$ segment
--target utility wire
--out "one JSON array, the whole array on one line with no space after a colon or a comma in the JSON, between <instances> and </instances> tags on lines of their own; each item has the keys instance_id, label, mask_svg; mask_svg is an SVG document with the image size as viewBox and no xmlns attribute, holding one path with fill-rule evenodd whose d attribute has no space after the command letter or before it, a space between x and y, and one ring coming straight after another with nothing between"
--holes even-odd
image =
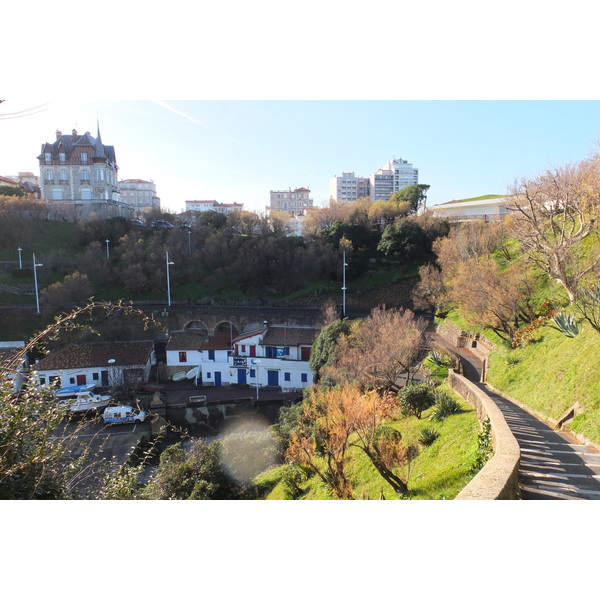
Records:
<instances>
[{"instance_id":1,"label":"utility wire","mask_svg":"<svg viewBox=\"0 0 600 600\"><path fill-rule=\"evenodd\" d=\"M25 116L29 116L47 110L47 108L42 108L47 106L49 104L45 102L45 104L30 108L25 110L9 113L0 114L0 120L5 120L15 118L19 118ZM42 110L36 110L40 108ZM37 112L31 112L35 110Z\"/></svg>"}]
</instances>

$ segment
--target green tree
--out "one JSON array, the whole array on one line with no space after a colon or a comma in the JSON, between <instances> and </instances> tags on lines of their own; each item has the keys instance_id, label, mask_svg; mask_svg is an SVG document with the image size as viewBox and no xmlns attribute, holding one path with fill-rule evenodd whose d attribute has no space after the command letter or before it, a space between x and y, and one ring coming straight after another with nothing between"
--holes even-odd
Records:
<instances>
[{"instance_id":1,"label":"green tree","mask_svg":"<svg viewBox=\"0 0 600 600\"><path fill-rule=\"evenodd\" d=\"M315 376L316 381L320 378L322 370L333 362L338 345L340 337L348 334L350 330L351 322L345 318L334 321L326 326L321 330L312 347L309 360L309 365Z\"/></svg>"},{"instance_id":2,"label":"green tree","mask_svg":"<svg viewBox=\"0 0 600 600\"><path fill-rule=\"evenodd\" d=\"M427 192L430 187L429 185L421 184L415 184L404 188L392 195L391 199L399 205L403 203L408 203L411 213L416 213L421 206L426 202L426 196Z\"/></svg>"},{"instance_id":3,"label":"green tree","mask_svg":"<svg viewBox=\"0 0 600 600\"><path fill-rule=\"evenodd\" d=\"M403 219L386 227L377 248L387 256L392 256L406 262L411 261L425 254L428 250L428 240L427 236L419 224L411 219Z\"/></svg>"}]
</instances>

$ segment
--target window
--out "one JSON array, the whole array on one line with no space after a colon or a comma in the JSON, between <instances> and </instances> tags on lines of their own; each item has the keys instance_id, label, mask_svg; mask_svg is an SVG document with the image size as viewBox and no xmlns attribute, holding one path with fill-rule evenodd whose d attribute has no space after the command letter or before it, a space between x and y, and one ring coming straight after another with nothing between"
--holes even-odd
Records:
<instances>
[{"instance_id":1,"label":"window","mask_svg":"<svg viewBox=\"0 0 600 600\"><path fill-rule=\"evenodd\" d=\"M81 155L81 163L83 164L87 164L88 162L88 153L86 152L82 152Z\"/></svg>"},{"instance_id":2,"label":"window","mask_svg":"<svg viewBox=\"0 0 600 600\"><path fill-rule=\"evenodd\" d=\"M51 153L45 153L45 160L46 164L52 164L52 157Z\"/></svg>"},{"instance_id":3,"label":"window","mask_svg":"<svg viewBox=\"0 0 600 600\"><path fill-rule=\"evenodd\" d=\"M291 381L291 374L289 372L285 372L284 375L284 381Z\"/></svg>"},{"instance_id":4,"label":"window","mask_svg":"<svg viewBox=\"0 0 600 600\"><path fill-rule=\"evenodd\" d=\"M246 352L246 347L247 346L243 345L241 347L241 352Z\"/></svg>"},{"instance_id":5,"label":"window","mask_svg":"<svg viewBox=\"0 0 600 600\"><path fill-rule=\"evenodd\" d=\"M256 373L255 369L250 368L249 373L250 378L254 378L256 377Z\"/></svg>"},{"instance_id":6,"label":"window","mask_svg":"<svg viewBox=\"0 0 600 600\"><path fill-rule=\"evenodd\" d=\"M87 169L83 169L81 172L81 180L87 182L89 182L90 177L89 176L89 170Z\"/></svg>"},{"instance_id":7,"label":"window","mask_svg":"<svg viewBox=\"0 0 600 600\"><path fill-rule=\"evenodd\" d=\"M301 382L303 383L307 383L308 379L307 373L302 373L301 376Z\"/></svg>"},{"instance_id":8,"label":"window","mask_svg":"<svg viewBox=\"0 0 600 600\"><path fill-rule=\"evenodd\" d=\"M81 199L84 200L91 200L91 189L89 188L81 188Z\"/></svg>"},{"instance_id":9,"label":"window","mask_svg":"<svg viewBox=\"0 0 600 600\"><path fill-rule=\"evenodd\" d=\"M40 385L45 385L46 381L45 377L40 377L39 382Z\"/></svg>"},{"instance_id":10,"label":"window","mask_svg":"<svg viewBox=\"0 0 600 600\"><path fill-rule=\"evenodd\" d=\"M69 381L71 384L75 384L76 382L75 378L74 377L70 377L69 380Z\"/></svg>"},{"instance_id":11,"label":"window","mask_svg":"<svg viewBox=\"0 0 600 600\"><path fill-rule=\"evenodd\" d=\"M52 191L52 199L55 200L62 200L63 198L63 192L61 188L54 188Z\"/></svg>"},{"instance_id":12,"label":"window","mask_svg":"<svg viewBox=\"0 0 600 600\"><path fill-rule=\"evenodd\" d=\"M59 160L60 164L66 164L66 157L65 153L59 153Z\"/></svg>"},{"instance_id":13,"label":"window","mask_svg":"<svg viewBox=\"0 0 600 600\"><path fill-rule=\"evenodd\" d=\"M187 361L187 353L184 351L180 352L179 353L179 362L182 363L186 363Z\"/></svg>"},{"instance_id":14,"label":"window","mask_svg":"<svg viewBox=\"0 0 600 600\"><path fill-rule=\"evenodd\" d=\"M67 183L68 181L67 171L66 169L62 169L60 170L59 179L59 183Z\"/></svg>"},{"instance_id":15,"label":"window","mask_svg":"<svg viewBox=\"0 0 600 600\"><path fill-rule=\"evenodd\" d=\"M208 356L209 360L215 361L215 351L213 350L209 350L208 352Z\"/></svg>"},{"instance_id":16,"label":"window","mask_svg":"<svg viewBox=\"0 0 600 600\"><path fill-rule=\"evenodd\" d=\"M92 378L94 381L98 381L99 379L99 373L94 373L92 374Z\"/></svg>"}]
</instances>

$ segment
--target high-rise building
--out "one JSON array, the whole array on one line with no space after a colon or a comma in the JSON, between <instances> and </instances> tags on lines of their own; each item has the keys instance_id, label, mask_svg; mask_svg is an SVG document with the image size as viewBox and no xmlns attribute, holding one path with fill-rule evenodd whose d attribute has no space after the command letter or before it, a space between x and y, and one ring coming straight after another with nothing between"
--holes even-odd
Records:
<instances>
[{"instance_id":1,"label":"high-rise building","mask_svg":"<svg viewBox=\"0 0 600 600\"><path fill-rule=\"evenodd\" d=\"M129 179L118 182L122 202L134 208L137 217L154 209L160 209L160 199L157 195L156 190L156 186L152 180L148 181L137 179Z\"/></svg>"},{"instance_id":2,"label":"high-rise building","mask_svg":"<svg viewBox=\"0 0 600 600\"><path fill-rule=\"evenodd\" d=\"M310 198L310 190L306 188L297 188L293 191L290 187L289 190L282 190L270 191L270 204L268 208L270 212L285 212L293 216L302 213L307 209L313 208L313 199Z\"/></svg>"},{"instance_id":3,"label":"high-rise building","mask_svg":"<svg viewBox=\"0 0 600 600\"><path fill-rule=\"evenodd\" d=\"M370 183L369 178L361 177L357 177L354 172L344 172L340 175L330 179L329 186L329 202L352 202L370 195Z\"/></svg>"},{"instance_id":4,"label":"high-rise building","mask_svg":"<svg viewBox=\"0 0 600 600\"><path fill-rule=\"evenodd\" d=\"M415 168L405 160L394 158L385 165L376 171L370 178L370 195L372 200L388 200L391 195L406 187L418 184L418 169Z\"/></svg>"},{"instance_id":5,"label":"high-rise building","mask_svg":"<svg viewBox=\"0 0 600 600\"><path fill-rule=\"evenodd\" d=\"M42 150L39 156L41 197L48 204L50 215L75 220L87 220L93 216L108 217L120 216L133 217L133 209L121 203L118 183L118 169L114 147L103 144L98 125L98 132L95 138L88 132L81 135L73 128L71 135L63 135L61 131L56 131L56 141L42 144Z\"/></svg>"}]
</instances>

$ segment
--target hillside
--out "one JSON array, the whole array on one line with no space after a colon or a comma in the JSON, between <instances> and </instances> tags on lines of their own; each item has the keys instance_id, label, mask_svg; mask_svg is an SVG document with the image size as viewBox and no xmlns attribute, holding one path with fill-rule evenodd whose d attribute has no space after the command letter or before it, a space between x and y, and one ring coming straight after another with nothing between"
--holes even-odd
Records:
<instances>
[{"instance_id":1,"label":"hillside","mask_svg":"<svg viewBox=\"0 0 600 600\"><path fill-rule=\"evenodd\" d=\"M600 380L598 376L600 369L600 335L589 326L580 322L581 333L573 338L568 338L548 325L539 329L528 346L515 348L500 347L492 353L487 379L489 383L509 396L550 418L556 420L577 401L581 411L571 422L566 423L567 428L595 442L600 444Z\"/></svg>"}]
</instances>

